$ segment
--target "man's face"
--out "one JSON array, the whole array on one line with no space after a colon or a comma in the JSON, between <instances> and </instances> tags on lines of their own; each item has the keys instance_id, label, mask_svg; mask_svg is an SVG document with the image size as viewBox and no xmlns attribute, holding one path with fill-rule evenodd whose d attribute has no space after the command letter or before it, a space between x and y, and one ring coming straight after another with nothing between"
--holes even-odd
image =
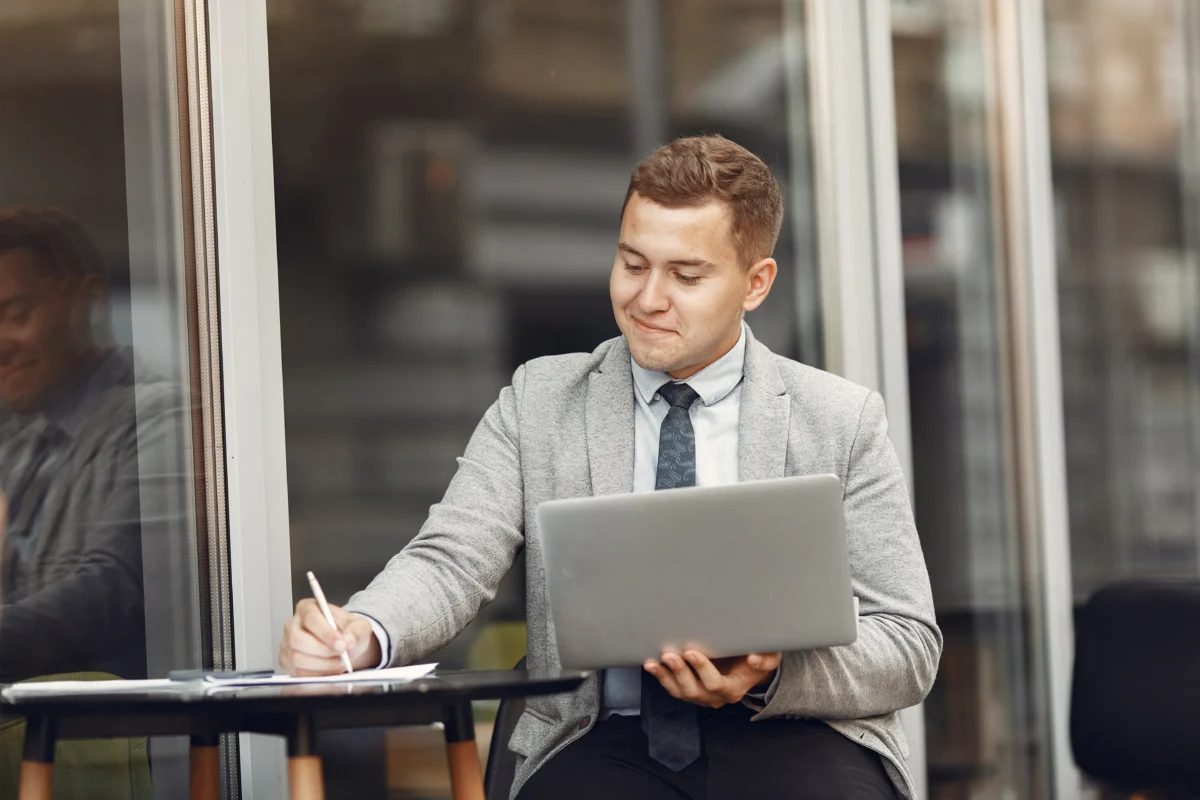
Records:
<instances>
[{"instance_id":1,"label":"man's face","mask_svg":"<svg viewBox=\"0 0 1200 800\"><path fill-rule=\"evenodd\" d=\"M38 270L35 254L25 248L0 254L0 397L17 412L26 413L38 410L48 394L63 383L76 366L86 343L79 340L83 335L79 318L81 313L86 319L86 303L79 282L47 275Z\"/></svg>"},{"instance_id":2,"label":"man's face","mask_svg":"<svg viewBox=\"0 0 1200 800\"><path fill-rule=\"evenodd\" d=\"M715 200L701 206L669 209L634 193L623 214L619 245L610 281L610 293L616 320L630 347L633 358L642 368L667 372L677 379L688 378L726 353L738 340L743 313L757 307L766 297L776 273L776 263L768 258L744 269L732 237L732 211L726 203Z\"/></svg>"}]
</instances>

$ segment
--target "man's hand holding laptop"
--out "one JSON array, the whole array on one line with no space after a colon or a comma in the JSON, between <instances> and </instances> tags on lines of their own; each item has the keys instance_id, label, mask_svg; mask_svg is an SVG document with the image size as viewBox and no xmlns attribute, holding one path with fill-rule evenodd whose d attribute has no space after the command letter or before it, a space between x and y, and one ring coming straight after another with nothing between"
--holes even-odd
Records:
<instances>
[{"instance_id":1,"label":"man's hand holding laptop","mask_svg":"<svg viewBox=\"0 0 1200 800\"><path fill-rule=\"evenodd\" d=\"M741 657L710 659L698 651L686 650L682 654L664 653L660 661L648 660L643 667L658 679L665 690L675 698L713 709L740 702L751 690L767 688L779 665L783 654L752 654Z\"/></svg>"}]
</instances>

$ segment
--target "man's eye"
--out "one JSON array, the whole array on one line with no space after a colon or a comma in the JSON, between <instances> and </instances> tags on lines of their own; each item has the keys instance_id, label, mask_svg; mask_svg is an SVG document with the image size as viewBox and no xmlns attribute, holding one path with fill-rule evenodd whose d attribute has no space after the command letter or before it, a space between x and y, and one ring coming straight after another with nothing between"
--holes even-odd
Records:
<instances>
[{"instance_id":1,"label":"man's eye","mask_svg":"<svg viewBox=\"0 0 1200 800\"><path fill-rule=\"evenodd\" d=\"M632 273L638 273L644 270L645 268L644 266L626 263L624 268L628 271Z\"/></svg>"},{"instance_id":2,"label":"man's eye","mask_svg":"<svg viewBox=\"0 0 1200 800\"><path fill-rule=\"evenodd\" d=\"M699 276L678 275L678 280L684 284L690 286L698 285L701 280Z\"/></svg>"},{"instance_id":3,"label":"man's eye","mask_svg":"<svg viewBox=\"0 0 1200 800\"><path fill-rule=\"evenodd\" d=\"M2 315L5 321L15 324L23 324L29 320L32 310L32 306L26 303L22 303L10 307Z\"/></svg>"}]
</instances>

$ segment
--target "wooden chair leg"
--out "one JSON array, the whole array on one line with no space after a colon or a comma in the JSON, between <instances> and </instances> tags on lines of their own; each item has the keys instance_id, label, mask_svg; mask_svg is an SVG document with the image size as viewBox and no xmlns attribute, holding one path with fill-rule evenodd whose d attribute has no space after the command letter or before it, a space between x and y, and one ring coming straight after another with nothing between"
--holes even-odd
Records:
<instances>
[{"instance_id":1,"label":"wooden chair leg","mask_svg":"<svg viewBox=\"0 0 1200 800\"><path fill-rule=\"evenodd\" d=\"M447 743L447 747L453 800L485 800L482 770L476 743L473 739L469 741Z\"/></svg>"},{"instance_id":2,"label":"wooden chair leg","mask_svg":"<svg viewBox=\"0 0 1200 800\"><path fill-rule=\"evenodd\" d=\"M322 762L316 751L316 727L312 715L301 713L296 716L287 737L287 747L290 794L290 800L324 800L324 792Z\"/></svg>"},{"instance_id":3,"label":"wooden chair leg","mask_svg":"<svg viewBox=\"0 0 1200 800\"><path fill-rule=\"evenodd\" d=\"M474 733L474 721L470 702L459 705L447 707L445 711L445 737L447 748L453 800L486 800L481 765Z\"/></svg>"},{"instance_id":4,"label":"wooden chair leg","mask_svg":"<svg viewBox=\"0 0 1200 800\"><path fill-rule=\"evenodd\" d=\"M190 753L190 800L219 800L219 737L193 736L191 740Z\"/></svg>"},{"instance_id":5,"label":"wooden chair leg","mask_svg":"<svg viewBox=\"0 0 1200 800\"><path fill-rule=\"evenodd\" d=\"M320 757L315 755L289 757L288 761L290 793L290 800L324 800L324 793L322 763Z\"/></svg>"},{"instance_id":6,"label":"wooden chair leg","mask_svg":"<svg viewBox=\"0 0 1200 800\"><path fill-rule=\"evenodd\" d=\"M19 788L19 800L51 800L53 781L53 764L30 761L23 761L21 769Z\"/></svg>"},{"instance_id":7,"label":"wooden chair leg","mask_svg":"<svg viewBox=\"0 0 1200 800\"><path fill-rule=\"evenodd\" d=\"M53 784L53 762L56 745L56 734L54 722L48 719L29 717L26 722L23 759L21 770L18 796L20 800L51 800Z\"/></svg>"}]
</instances>

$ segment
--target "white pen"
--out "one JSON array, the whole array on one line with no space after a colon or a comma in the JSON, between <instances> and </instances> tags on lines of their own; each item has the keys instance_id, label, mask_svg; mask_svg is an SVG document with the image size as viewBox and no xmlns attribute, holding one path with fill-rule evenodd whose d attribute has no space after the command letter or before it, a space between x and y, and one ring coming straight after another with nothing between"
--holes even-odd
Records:
<instances>
[{"instance_id":1,"label":"white pen","mask_svg":"<svg viewBox=\"0 0 1200 800\"><path fill-rule=\"evenodd\" d=\"M324 594L315 576L312 571L308 571L307 576L313 596L316 600L321 611L330 625L341 634L341 630L334 619ZM348 653L343 651L341 654L343 664L347 673L354 672Z\"/></svg>"}]
</instances>

